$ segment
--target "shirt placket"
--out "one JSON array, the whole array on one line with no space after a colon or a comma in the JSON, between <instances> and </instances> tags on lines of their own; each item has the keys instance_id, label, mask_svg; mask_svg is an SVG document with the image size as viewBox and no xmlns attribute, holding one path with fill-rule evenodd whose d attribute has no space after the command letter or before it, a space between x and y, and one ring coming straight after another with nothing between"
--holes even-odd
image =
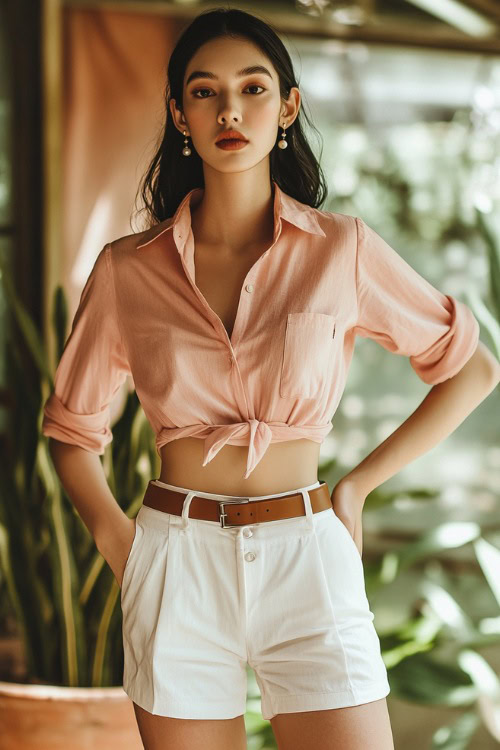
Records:
<instances>
[{"instance_id":1,"label":"shirt placket","mask_svg":"<svg viewBox=\"0 0 500 750\"><path fill-rule=\"evenodd\" d=\"M250 314L250 306L255 303L256 295L262 299L262 290L259 286L258 273L264 260L277 242L281 233L281 220L275 222L276 229L272 244L255 262L249 270L242 285L232 334L230 338L226 329L220 318L210 306L195 282L194 251L194 237L189 220L184 217L178 229L175 230L174 237L185 273L199 301L207 313L214 328L227 347L227 360L232 370L236 372L239 385L244 396L245 406L245 412L248 418L253 418L249 410L236 352L238 344L247 327Z\"/></svg>"},{"instance_id":2,"label":"shirt placket","mask_svg":"<svg viewBox=\"0 0 500 750\"><path fill-rule=\"evenodd\" d=\"M249 441L249 455L254 453L255 449L253 442L255 438L255 417L254 410L250 407L236 353L237 346L248 324L251 308L257 298L255 293L262 292L259 288L259 273L262 263L279 239L281 232L281 220L277 216L275 222L275 234L271 245L255 262L247 273L241 289L233 331L230 338L221 319L210 306L195 282L194 251L194 238L189 219L184 216L178 227L174 231L174 238L185 274L188 279L195 294L209 317L214 328L227 347L227 361L230 368L229 375L233 385L239 410L244 414L249 425L250 434ZM230 438L231 425L228 425L228 438Z\"/></svg>"}]
</instances>

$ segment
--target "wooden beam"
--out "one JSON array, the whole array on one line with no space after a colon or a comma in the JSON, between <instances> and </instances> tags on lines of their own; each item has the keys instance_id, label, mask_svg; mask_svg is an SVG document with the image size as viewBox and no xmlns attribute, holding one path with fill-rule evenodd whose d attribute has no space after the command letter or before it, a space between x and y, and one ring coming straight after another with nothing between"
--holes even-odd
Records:
<instances>
[{"instance_id":1,"label":"wooden beam","mask_svg":"<svg viewBox=\"0 0 500 750\"><path fill-rule=\"evenodd\" d=\"M232 2L231 6L250 12L269 20L281 33L293 36L305 36L325 40L337 39L352 42L362 41L367 43L406 46L498 55L500 51L500 34L484 38L470 37L455 30L443 23L409 24L402 21L401 17L381 16L376 17L376 22L358 26L341 24L330 20L324 16L314 17L291 10L283 10L281 5L274 6L264 2L244 3ZM122 0L118 3L107 0L59 0L69 7L104 9L126 12L167 16L189 20L198 15L203 11L214 7L212 2L200 2L196 4L182 5L132 0Z\"/></svg>"}]
</instances>

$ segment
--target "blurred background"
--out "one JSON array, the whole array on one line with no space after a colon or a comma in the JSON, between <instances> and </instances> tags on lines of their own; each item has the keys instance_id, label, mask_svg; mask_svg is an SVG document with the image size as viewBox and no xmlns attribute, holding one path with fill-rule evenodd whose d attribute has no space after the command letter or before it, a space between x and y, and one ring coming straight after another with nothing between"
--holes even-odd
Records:
<instances>
[{"instance_id":1,"label":"blurred background","mask_svg":"<svg viewBox=\"0 0 500 750\"><path fill-rule=\"evenodd\" d=\"M328 180L329 196L322 208L361 217L437 288L469 304L481 326L481 339L500 359L500 4L495 0L281 0L220 4L194 1L0 0L0 711L0 734L11 748L142 748L130 702L121 689L121 616L116 582L60 485L48 455L46 438L40 435L41 413L83 286L97 254L106 242L142 228L136 191L155 149L164 117L165 72L171 48L189 20L206 8L236 7L258 15L275 27L292 56L304 105L322 136L310 139ZM492 749L500 746L500 393L497 387L450 437L371 493L365 504L363 554L367 591L391 685L388 701L396 748ZM393 355L371 340L358 338L345 392L322 450L319 478L333 485L407 418L429 391L404 358ZM160 469L153 436L130 382L112 404L113 439L102 460L115 498L130 515L138 508L147 482ZM269 722L261 720L259 690L249 667L246 722L249 750L275 747Z\"/></svg>"}]
</instances>

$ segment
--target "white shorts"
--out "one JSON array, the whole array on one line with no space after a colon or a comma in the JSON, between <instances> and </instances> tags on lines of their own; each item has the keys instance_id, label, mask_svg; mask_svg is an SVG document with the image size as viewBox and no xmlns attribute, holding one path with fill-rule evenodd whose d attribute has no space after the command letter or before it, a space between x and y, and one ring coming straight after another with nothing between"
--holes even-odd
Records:
<instances>
[{"instance_id":1,"label":"white shorts","mask_svg":"<svg viewBox=\"0 0 500 750\"><path fill-rule=\"evenodd\" d=\"M362 560L352 536L331 508L313 514L308 491L320 485L320 481L295 491L302 492L307 514L303 516L223 529L218 522L188 518L189 504L185 500L183 517L142 505L137 515L136 532L123 575L121 597L124 658L123 689L134 702L152 714L189 719L229 719L246 713L247 693L247 664L253 669L261 695L262 718L269 720L276 714L354 706L386 697L390 691L386 669L366 594ZM194 491L154 480L155 484L183 492L189 500ZM196 495L222 500L234 497L196 491ZM289 492L264 497L281 497Z\"/></svg>"}]
</instances>

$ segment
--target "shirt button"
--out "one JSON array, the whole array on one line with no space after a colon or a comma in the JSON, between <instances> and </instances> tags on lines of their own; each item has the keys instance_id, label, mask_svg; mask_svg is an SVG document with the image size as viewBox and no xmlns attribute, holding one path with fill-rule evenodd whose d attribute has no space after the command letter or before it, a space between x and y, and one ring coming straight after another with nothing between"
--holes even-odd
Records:
<instances>
[{"instance_id":1,"label":"shirt button","mask_svg":"<svg viewBox=\"0 0 500 750\"><path fill-rule=\"evenodd\" d=\"M250 293L253 292L254 288L254 285L252 284L247 284L246 287L246 291Z\"/></svg>"},{"instance_id":2,"label":"shirt button","mask_svg":"<svg viewBox=\"0 0 500 750\"><path fill-rule=\"evenodd\" d=\"M245 555L245 559L250 562L254 560L256 556L255 555L253 552L249 552Z\"/></svg>"},{"instance_id":3,"label":"shirt button","mask_svg":"<svg viewBox=\"0 0 500 750\"><path fill-rule=\"evenodd\" d=\"M244 529L243 532L243 536L247 538L251 537L253 534L253 532L249 529Z\"/></svg>"}]
</instances>

